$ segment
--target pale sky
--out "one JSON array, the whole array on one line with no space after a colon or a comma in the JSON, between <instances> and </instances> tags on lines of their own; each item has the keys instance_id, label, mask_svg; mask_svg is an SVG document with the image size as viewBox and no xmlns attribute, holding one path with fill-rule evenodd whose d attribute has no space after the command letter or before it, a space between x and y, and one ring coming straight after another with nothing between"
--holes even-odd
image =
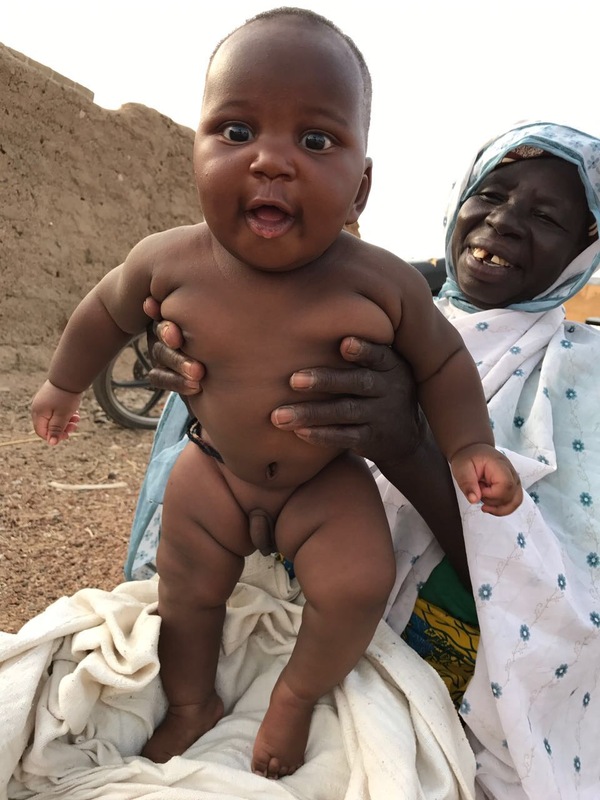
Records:
<instances>
[{"instance_id":1,"label":"pale sky","mask_svg":"<svg viewBox=\"0 0 600 800\"><path fill-rule=\"evenodd\" d=\"M600 104L598 97L600 0L394 0L390 2L329 0L293 1L287 4L308 7L328 17L353 38L365 56L373 78L374 94L369 153L375 162L372 194L360 221L362 237L409 260L443 256L443 214L452 182L461 176L468 159L483 142L520 119L550 119L600 135ZM193 129L198 120L206 63L217 41L254 14L281 4L276 0L210 0L6 0L0 16L0 41L93 90L97 104L112 109L130 101L147 105Z\"/></svg>"}]
</instances>

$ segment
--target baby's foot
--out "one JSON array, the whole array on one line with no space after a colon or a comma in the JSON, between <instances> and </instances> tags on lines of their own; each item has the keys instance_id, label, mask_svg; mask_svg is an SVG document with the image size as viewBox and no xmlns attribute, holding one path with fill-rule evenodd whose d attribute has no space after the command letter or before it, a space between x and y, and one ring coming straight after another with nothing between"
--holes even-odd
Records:
<instances>
[{"instance_id":1,"label":"baby's foot","mask_svg":"<svg viewBox=\"0 0 600 800\"><path fill-rule=\"evenodd\" d=\"M306 701L296 696L281 678L274 688L266 714L260 727L255 741L251 769L257 774L274 779L294 773L304 762L304 757L314 705L314 701Z\"/></svg>"},{"instance_id":2,"label":"baby's foot","mask_svg":"<svg viewBox=\"0 0 600 800\"><path fill-rule=\"evenodd\" d=\"M156 729L151 737L143 748L141 755L157 763L164 763L174 756L182 754L205 733L216 725L223 715L224 709L221 698L214 692L202 703L180 706L170 706L163 721Z\"/></svg>"}]
</instances>

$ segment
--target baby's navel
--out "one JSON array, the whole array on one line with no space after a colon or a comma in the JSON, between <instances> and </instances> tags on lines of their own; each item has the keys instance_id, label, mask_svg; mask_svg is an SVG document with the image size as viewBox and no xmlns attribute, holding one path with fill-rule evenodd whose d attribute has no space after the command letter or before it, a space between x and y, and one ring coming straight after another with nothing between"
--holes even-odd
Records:
<instances>
[{"instance_id":1,"label":"baby's navel","mask_svg":"<svg viewBox=\"0 0 600 800\"><path fill-rule=\"evenodd\" d=\"M278 470L278 466L277 462L271 462L267 467L266 471L266 475L267 479L273 479L276 477Z\"/></svg>"}]
</instances>

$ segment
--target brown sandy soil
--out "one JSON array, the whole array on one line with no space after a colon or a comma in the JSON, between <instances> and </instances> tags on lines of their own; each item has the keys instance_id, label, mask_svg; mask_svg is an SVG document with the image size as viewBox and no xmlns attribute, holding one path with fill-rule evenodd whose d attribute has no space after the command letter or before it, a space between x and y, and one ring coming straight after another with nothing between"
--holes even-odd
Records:
<instances>
[{"instance_id":1,"label":"brown sandy soil","mask_svg":"<svg viewBox=\"0 0 600 800\"><path fill-rule=\"evenodd\" d=\"M126 430L108 420L89 391L84 399L79 433L68 442L51 448L33 434L28 407L32 396L44 376L17 372L0 376L0 630L14 633L28 620L58 598L88 586L110 590L124 580L123 568L131 522L152 443L153 431ZM126 487L88 490L62 490L53 486L52 482L69 485L126 483Z\"/></svg>"}]
</instances>

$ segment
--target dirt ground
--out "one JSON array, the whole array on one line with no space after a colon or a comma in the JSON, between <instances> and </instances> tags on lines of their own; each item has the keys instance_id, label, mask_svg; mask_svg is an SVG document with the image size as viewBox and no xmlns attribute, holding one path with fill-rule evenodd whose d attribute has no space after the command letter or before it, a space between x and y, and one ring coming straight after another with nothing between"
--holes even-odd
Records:
<instances>
[{"instance_id":1,"label":"dirt ground","mask_svg":"<svg viewBox=\"0 0 600 800\"><path fill-rule=\"evenodd\" d=\"M79 433L68 442L51 448L33 434L28 407L33 394L43 378L42 374L30 375L17 372L0 376L0 630L13 633L53 601L87 586L110 590L124 580L123 568L131 523L154 432L146 430L127 430L108 420L89 391L85 396ZM102 484L107 488L86 489L60 488L54 484L73 486Z\"/></svg>"}]
</instances>

